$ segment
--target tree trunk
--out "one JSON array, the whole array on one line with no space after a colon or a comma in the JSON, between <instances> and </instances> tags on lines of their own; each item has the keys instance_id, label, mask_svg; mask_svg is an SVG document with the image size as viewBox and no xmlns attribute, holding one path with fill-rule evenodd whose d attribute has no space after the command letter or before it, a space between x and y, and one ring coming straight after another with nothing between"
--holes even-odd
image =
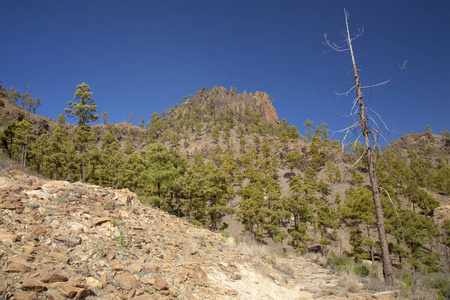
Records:
<instances>
[{"instance_id":1,"label":"tree trunk","mask_svg":"<svg viewBox=\"0 0 450 300\"><path fill-rule=\"evenodd\" d=\"M80 165L80 180L83 184L83 160L81 160Z\"/></svg>"},{"instance_id":2,"label":"tree trunk","mask_svg":"<svg viewBox=\"0 0 450 300\"><path fill-rule=\"evenodd\" d=\"M24 147L23 164L23 168L27 167L26 166L27 154L28 146L27 148L28 144L28 128L26 131L25 143Z\"/></svg>"},{"instance_id":3,"label":"tree trunk","mask_svg":"<svg viewBox=\"0 0 450 300\"><path fill-rule=\"evenodd\" d=\"M192 197L190 194L189 199L189 223L191 223L191 219L192 205Z\"/></svg>"},{"instance_id":4,"label":"tree trunk","mask_svg":"<svg viewBox=\"0 0 450 300\"><path fill-rule=\"evenodd\" d=\"M372 153L373 149L371 147L369 138L370 130L367 124L367 117L361 91L360 80L357 69L348 25L347 14L346 17L347 40L351 54L353 66L353 70L357 99L359 106L360 120L363 137L364 135L365 146L367 150L367 155L369 176L372 190L376 214L378 231L380 243L384 277L386 284L393 286L393 276L392 265L389 253L385 227L383 213L379 191L376 172Z\"/></svg>"}]
</instances>

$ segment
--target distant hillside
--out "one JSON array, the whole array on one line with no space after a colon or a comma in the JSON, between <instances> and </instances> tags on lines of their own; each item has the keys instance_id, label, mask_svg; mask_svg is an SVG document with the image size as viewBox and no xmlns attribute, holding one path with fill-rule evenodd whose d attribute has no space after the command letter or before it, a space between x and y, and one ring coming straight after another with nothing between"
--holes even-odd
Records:
<instances>
[{"instance_id":1,"label":"distant hillside","mask_svg":"<svg viewBox=\"0 0 450 300\"><path fill-rule=\"evenodd\" d=\"M4 102L4 107L0 109L0 130L3 130L8 123L13 120L21 121L27 118L27 112L24 108L19 106L8 98L6 91L3 87L0 86L0 100ZM29 121L33 126L35 134L40 134L46 131L50 131L56 126L57 122L50 118L31 113L29 116Z\"/></svg>"}]
</instances>

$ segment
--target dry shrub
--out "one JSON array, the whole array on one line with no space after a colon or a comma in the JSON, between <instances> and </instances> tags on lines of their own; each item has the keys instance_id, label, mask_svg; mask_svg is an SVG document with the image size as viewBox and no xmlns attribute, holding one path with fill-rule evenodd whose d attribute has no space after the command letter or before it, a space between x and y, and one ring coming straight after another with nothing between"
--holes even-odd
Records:
<instances>
[{"instance_id":1,"label":"dry shrub","mask_svg":"<svg viewBox=\"0 0 450 300\"><path fill-rule=\"evenodd\" d=\"M383 274L383 270L381 265L374 263L376 264L372 264L366 265L366 267L369 271L369 277L374 278L376 278L382 280L384 279Z\"/></svg>"},{"instance_id":2,"label":"dry shrub","mask_svg":"<svg viewBox=\"0 0 450 300\"><path fill-rule=\"evenodd\" d=\"M274 267L277 270L281 272L286 275L290 276L294 275L294 270L287 264L279 264L275 262Z\"/></svg>"},{"instance_id":3,"label":"dry shrub","mask_svg":"<svg viewBox=\"0 0 450 300\"><path fill-rule=\"evenodd\" d=\"M352 293L357 293L361 291L363 284L360 282L358 276L353 272L349 271L342 274L342 278L340 282L342 286L344 286L347 292Z\"/></svg>"},{"instance_id":4,"label":"dry shrub","mask_svg":"<svg viewBox=\"0 0 450 300\"><path fill-rule=\"evenodd\" d=\"M376 263L374 264L370 263L364 263L363 265L367 268L369 273L367 277L362 278L362 282L364 283L364 289L372 291L379 292L387 291L392 289L393 288L387 285L386 286L383 276L382 266Z\"/></svg>"},{"instance_id":5,"label":"dry shrub","mask_svg":"<svg viewBox=\"0 0 450 300\"><path fill-rule=\"evenodd\" d=\"M400 300L428 300L441 299L436 291L422 286L418 286L408 291L402 290L399 297L397 298Z\"/></svg>"},{"instance_id":6,"label":"dry shrub","mask_svg":"<svg viewBox=\"0 0 450 300\"><path fill-rule=\"evenodd\" d=\"M382 279L375 277L365 277L367 278L363 278L364 288L366 290L368 290L376 292L381 292L388 291L392 289L393 288L387 285L386 286L384 279Z\"/></svg>"},{"instance_id":7,"label":"dry shrub","mask_svg":"<svg viewBox=\"0 0 450 300\"><path fill-rule=\"evenodd\" d=\"M316 263L320 265L321 266L327 266L328 264L328 259L322 255L318 253L315 253L311 252L303 255L303 258L307 259Z\"/></svg>"},{"instance_id":8,"label":"dry shrub","mask_svg":"<svg viewBox=\"0 0 450 300\"><path fill-rule=\"evenodd\" d=\"M241 241L236 245L237 248L242 254L247 255L251 257L258 257L266 259L268 258L270 253L269 252L267 247L256 242L247 237L243 237Z\"/></svg>"}]
</instances>

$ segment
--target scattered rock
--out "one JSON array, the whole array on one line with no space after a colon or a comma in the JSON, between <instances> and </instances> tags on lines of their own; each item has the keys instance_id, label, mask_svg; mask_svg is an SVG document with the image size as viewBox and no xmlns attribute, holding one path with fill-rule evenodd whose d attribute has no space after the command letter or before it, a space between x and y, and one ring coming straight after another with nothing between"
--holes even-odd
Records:
<instances>
[{"instance_id":1,"label":"scattered rock","mask_svg":"<svg viewBox=\"0 0 450 300\"><path fill-rule=\"evenodd\" d=\"M39 292L47 290L47 288L45 284L41 281L36 279L25 279L22 284L20 288L24 291L30 291Z\"/></svg>"},{"instance_id":2,"label":"scattered rock","mask_svg":"<svg viewBox=\"0 0 450 300\"><path fill-rule=\"evenodd\" d=\"M160 290L164 290L168 289L168 285L167 281L160 277L161 276L156 276L154 284L155 289Z\"/></svg>"},{"instance_id":3,"label":"scattered rock","mask_svg":"<svg viewBox=\"0 0 450 300\"><path fill-rule=\"evenodd\" d=\"M116 271L122 271L124 270L124 266L121 264L119 260L116 259L111 262L113 270Z\"/></svg>"},{"instance_id":4,"label":"scattered rock","mask_svg":"<svg viewBox=\"0 0 450 300\"><path fill-rule=\"evenodd\" d=\"M65 282L68 281L68 278L65 276L61 274L55 273L51 274L45 274L42 276L41 277L41 281L45 283L61 282Z\"/></svg>"},{"instance_id":5,"label":"scattered rock","mask_svg":"<svg viewBox=\"0 0 450 300\"><path fill-rule=\"evenodd\" d=\"M139 283L136 280L130 273L126 272L115 277L114 282L115 280L116 285L117 285L123 289L130 290L130 289L139 287Z\"/></svg>"},{"instance_id":6,"label":"scattered rock","mask_svg":"<svg viewBox=\"0 0 450 300\"><path fill-rule=\"evenodd\" d=\"M23 272L21 273L27 272L31 269L29 265L28 264L24 264L15 262L11 262L4 270L6 272Z\"/></svg>"},{"instance_id":7,"label":"scattered rock","mask_svg":"<svg viewBox=\"0 0 450 300\"><path fill-rule=\"evenodd\" d=\"M67 299L58 292L54 291L51 291L46 293L46 296L48 300L65 300Z\"/></svg>"},{"instance_id":8,"label":"scattered rock","mask_svg":"<svg viewBox=\"0 0 450 300\"><path fill-rule=\"evenodd\" d=\"M103 286L102 282L92 277L87 277L85 280L87 285L92 289L101 289ZM106 277L106 274L105 275Z\"/></svg>"},{"instance_id":9,"label":"scattered rock","mask_svg":"<svg viewBox=\"0 0 450 300\"><path fill-rule=\"evenodd\" d=\"M78 293L82 291L83 289L76 287L73 286L67 283L63 283L58 286L59 289L66 297L71 298L75 297Z\"/></svg>"},{"instance_id":10,"label":"scattered rock","mask_svg":"<svg viewBox=\"0 0 450 300\"><path fill-rule=\"evenodd\" d=\"M130 265L129 270L133 273L137 273L141 272L143 268L142 269L142 265L134 263Z\"/></svg>"},{"instance_id":11,"label":"scattered rock","mask_svg":"<svg viewBox=\"0 0 450 300\"><path fill-rule=\"evenodd\" d=\"M146 272L153 273L158 273L160 269L159 266L153 265L149 265L145 266L145 268Z\"/></svg>"},{"instance_id":12,"label":"scattered rock","mask_svg":"<svg viewBox=\"0 0 450 300\"><path fill-rule=\"evenodd\" d=\"M16 299L25 300L33 300L38 299L38 294L37 292L33 292L23 291L18 290L13 293L13 294Z\"/></svg>"},{"instance_id":13,"label":"scattered rock","mask_svg":"<svg viewBox=\"0 0 450 300\"><path fill-rule=\"evenodd\" d=\"M3 228L0 228L0 240L4 243L8 244L12 244L12 243L16 242L19 237L19 236L15 234L10 232L7 230Z\"/></svg>"}]
</instances>

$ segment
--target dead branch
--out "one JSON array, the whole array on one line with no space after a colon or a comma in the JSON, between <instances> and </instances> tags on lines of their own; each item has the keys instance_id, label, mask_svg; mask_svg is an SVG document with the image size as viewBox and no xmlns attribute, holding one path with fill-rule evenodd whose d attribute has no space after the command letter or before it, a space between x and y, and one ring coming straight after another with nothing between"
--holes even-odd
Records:
<instances>
[{"instance_id":1,"label":"dead branch","mask_svg":"<svg viewBox=\"0 0 450 300\"><path fill-rule=\"evenodd\" d=\"M406 244L404 236L403 228L401 220L396 208L394 204L388 191L385 189L381 187L378 188L384 190L386 194L387 194L390 201L394 209L398 219L401 227L402 233L403 242Z\"/></svg>"},{"instance_id":2,"label":"dead branch","mask_svg":"<svg viewBox=\"0 0 450 300\"><path fill-rule=\"evenodd\" d=\"M384 127L385 127L388 132L391 132L396 133L392 131L387 127L387 125L386 124L378 113L372 109L368 107L365 108L376 114L379 119L382 123Z\"/></svg>"},{"instance_id":3,"label":"dead branch","mask_svg":"<svg viewBox=\"0 0 450 300\"><path fill-rule=\"evenodd\" d=\"M353 168L362 158L363 157L367 150L367 148L365 148L363 152L356 162L352 165L349 169Z\"/></svg>"},{"instance_id":4,"label":"dead branch","mask_svg":"<svg viewBox=\"0 0 450 300\"><path fill-rule=\"evenodd\" d=\"M383 82L376 84L368 86L362 86L361 89L373 88L376 87L388 84L391 81L402 71L406 68L407 60L405 60L401 68L392 76L387 80Z\"/></svg>"}]
</instances>

